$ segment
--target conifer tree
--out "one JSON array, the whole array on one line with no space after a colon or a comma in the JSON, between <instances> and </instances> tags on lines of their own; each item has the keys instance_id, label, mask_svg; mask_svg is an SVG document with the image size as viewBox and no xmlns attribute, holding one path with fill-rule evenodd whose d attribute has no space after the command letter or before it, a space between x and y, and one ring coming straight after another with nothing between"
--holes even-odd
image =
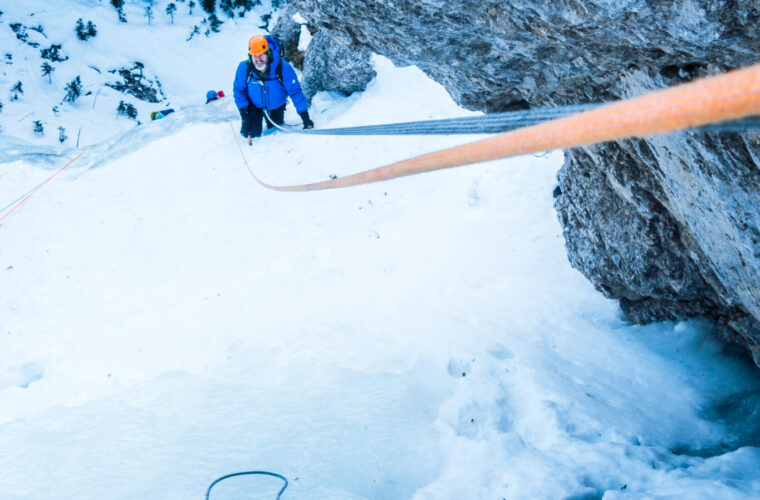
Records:
<instances>
[{"instance_id":1,"label":"conifer tree","mask_svg":"<svg viewBox=\"0 0 760 500\"><path fill-rule=\"evenodd\" d=\"M223 12L230 18L234 18L235 14L233 2L232 0L220 0L219 8Z\"/></svg>"},{"instance_id":2,"label":"conifer tree","mask_svg":"<svg viewBox=\"0 0 760 500\"><path fill-rule=\"evenodd\" d=\"M149 26L150 25L153 17L153 13L152 8L151 6L147 6L144 11L145 13L145 17L147 18L148 22Z\"/></svg>"},{"instance_id":3,"label":"conifer tree","mask_svg":"<svg viewBox=\"0 0 760 500\"><path fill-rule=\"evenodd\" d=\"M74 103L78 98L81 95L82 87L80 76L77 76L76 78L67 84L64 88L67 92L64 97L63 102Z\"/></svg>"},{"instance_id":4,"label":"conifer tree","mask_svg":"<svg viewBox=\"0 0 760 500\"><path fill-rule=\"evenodd\" d=\"M68 138L69 137L65 135L65 128L61 126L58 127L59 134L59 138L58 136L59 141L61 144L67 140Z\"/></svg>"},{"instance_id":5,"label":"conifer tree","mask_svg":"<svg viewBox=\"0 0 760 500\"><path fill-rule=\"evenodd\" d=\"M211 14L208 18L209 26L210 31L216 33L220 32L219 28L223 23L215 14ZM207 37L209 33L207 31L206 35Z\"/></svg>"},{"instance_id":6,"label":"conifer tree","mask_svg":"<svg viewBox=\"0 0 760 500\"><path fill-rule=\"evenodd\" d=\"M42 75L43 77L48 75L49 79L49 83L52 83L52 79L51 75L55 70L55 68L47 62L45 62L41 65Z\"/></svg>"},{"instance_id":7,"label":"conifer tree","mask_svg":"<svg viewBox=\"0 0 760 500\"><path fill-rule=\"evenodd\" d=\"M122 100L119 104L117 108L117 116L125 116L131 119L137 119L137 110L134 105L130 103L126 103Z\"/></svg>"},{"instance_id":8,"label":"conifer tree","mask_svg":"<svg viewBox=\"0 0 760 500\"><path fill-rule=\"evenodd\" d=\"M21 81L18 81L11 89L10 101L15 101L19 99L19 96L23 94L23 86Z\"/></svg>"},{"instance_id":9,"label":"conifer tree","mask_svg":"<svg viewBox=\"0 0 760 500\"><path fill-rule=\"evenodd\" d=\"M77 35L77 36L80 40L84 41L87 39L85 26L83 21L82 18L79 18L76 23L75 27L75 31Z\"/></svg>"},{"instance_id":10,"label":"conifer tree","mask_svg":"<svg viewBox=\"0 0 760 500\"><path fill-rule=\"evenodd\" d=\"M88 21L86 27L81 17L76 22L75 31L77 36L80 40L85 41L93 37L97 34L96 28L92 21Z\"/></svg>"},{"instance_id":11,"label":"conifer tree","mask_svg":"<svg viewBox=\"0 0 760 500\"><path fill-rule=\"evenodd\" d=\"M243 17L245 13L249 11L255 7L262 4L261 0L233 0L235 7L238 9L240 17ZM276 0L272 0L272 5L276 10L280 6L275 4L281 3Z\"/></svg>"},{"instance_id":12,"label":"conifer tree","mask_svg":"<svg viewBox=\"0 0 760 500\"><path fill-rule=\"evenodd\" d=\"M120 22L122 22L126 23L127 21L124 12L123 8L124 4L124 0L111 0L111 3L113 7L117 10L118 17Z\"/></svg>"},{"instance_id":13,"label":"conifer tree","mask_svg":"<svg viewBox=\"0 0 760 500\"><path fill-rule=\"evenodd\" d=\"M170 2L167 6L165 11L167 15L169 15L171 19L171 24L173 24L173 16L176 10L176 4Z\"/></svg>"},{"instance_id":14,"label":"conifer tree","mask_svg":"<svg viewBox=\"0 0 760 500\"><path fill-rule=\"evenodd\" d=\"M52 44L49 48L45 49L41 49L41 56L43 59L47 59L53 62L62 62L68 60L68 56L62 57L59 51L63 46L60 44Z\"/></svg>"},{"instance_id":15,"label":"conifer tree","mask_svg":"<svg viewBox=\"0 0 760 500\"><path fill-rule=\"evenodd\" d=\"M33 122L34 126L33 130L35 135L42 136L44 135L44 128L43 123L39 120L37 120Z\"/></svg>"},{"instance_id":16,"label":"conifer tree","mask_svg":"<svg viewBox=\"0 0 760 500\"><path fill-rule=\"evenodd\" d=\"M269 31L269 24L272 18L272 17L271 13L267 13L261 16L262 23L263 22L264 24L259 28L265 29L263 30Z\"/></svg>"},{"instance_id":17,"label":"conifer tree","mask_svg":"<svg viewBox=\"0 0 760 500\"><path fill-rule=\"evenodd\" d=\"M194 25L192 30L189 36L186 40L187 41L189 41L193 39L195 35L201 34L200 33L200 29L198 25Z\"/></svg>"},{"instance_id":18,"label":"conifer tree","mask_svg":"<svg viewBox=\"0 0 760 500\"><path fill-rule=\"evenodd\" d=\"M216 0L201 0L201 4L203 9L208 13L211 14L215 12Z\"/></svg>"}]
</instances>

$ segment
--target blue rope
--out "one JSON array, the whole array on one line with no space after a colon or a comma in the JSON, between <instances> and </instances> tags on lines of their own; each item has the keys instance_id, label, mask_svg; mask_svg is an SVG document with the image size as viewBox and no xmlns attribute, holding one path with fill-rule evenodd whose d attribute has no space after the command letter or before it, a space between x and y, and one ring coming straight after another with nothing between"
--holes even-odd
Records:
<instances>
[{"instance_id":1,"label":"blue rope","mask_svg":"<svg viewBox=\"0 0 760 500\"><path fill-rule=\"evenodd\" d=\"M275 477L280 479L284 481L284 485L280 490L277 495L276 500L280 500L282 494L288 486L288 480L283 476L279 474L271 472L263 471L243 471L245 472L240 472L228 474L218 478L210 484L205 495L205 499L208 500L212 489L216 484L226 479L238 476L249 475L266 475Z\"/></svg>"}]
</instances>

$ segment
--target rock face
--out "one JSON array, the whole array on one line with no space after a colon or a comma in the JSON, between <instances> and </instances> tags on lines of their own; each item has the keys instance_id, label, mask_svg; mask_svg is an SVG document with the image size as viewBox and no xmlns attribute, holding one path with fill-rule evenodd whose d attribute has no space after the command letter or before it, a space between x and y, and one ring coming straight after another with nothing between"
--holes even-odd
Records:
<instances>
[{"instance_id":1,"label":"rock face","mask_svg":"<svg viewBox=\"0 0 760 500\"><path fill-rule=\"evenodd\" d=\"M371 52L368 48L352 44L346 44L344 39L332 36L329 30L322 29L313 38L309 46L304 62L303 74L304 80L303 90L309 100L320 90L335 91L348 95L354 92L365 90L367 85L376 75L373 64L370 59Z\"/></svg>"},{"instance_id":2,"label":"rock face","mask_svg":"<svg viewBox=\"0 0 760 500\"><path fill-rule=\"evenodd\" d=\"M292 6L286 6L279 17L276 26L271 30L271 34L276 38L282 49L284 58L295 68L302 70L305 53L298 49L301 31L301 24L297 23L293 17L296 12Z\"/></svg>"},{"instance_id":3,"label":"rock face","mask_svg":"<svg viewBox=\"0 0 760 500\"><path fill-rule=\"evenodd\" d=\"M292 17L297 12L292 5L288 5L280 17L272 33L280 42L283 48L285 58L294 66L303 71L302 85L304 93L309 101L319 91L335 91L348 95L354 92L365 90L367 85L377 74L370 59L371 51L365 46L358 45L350 39L334 35L326 28L321 29L312 39L306 54L298 50L301 27Z\"/></svg>"},{"instance_id":4,"label":"rock face","mask_svg":"<svg viewBox=\"0 0 760 500\"><path fill-rule=\"evenodd\" d=\"M536 107L616 100L760 61L760 0L714 2L707 0L618 0L552 0L506 2L471 0L290 0L289 4L335 43L348 47L363 47L392 59L397 65L416 65L445 87L457 102L467 108L489 112ZM632 140L568 150L555 193L555 206L562 224L570 262L608 296L618 299L629 320L637 322L705 315L714 318L727 338L747 347L760 366L760 138L757 133L706 133L688 132L642 140ZM319 59L318 45L311 47L307 58ZM324 57L324 67L339 70Z\"/></svg>"}]
</instances>

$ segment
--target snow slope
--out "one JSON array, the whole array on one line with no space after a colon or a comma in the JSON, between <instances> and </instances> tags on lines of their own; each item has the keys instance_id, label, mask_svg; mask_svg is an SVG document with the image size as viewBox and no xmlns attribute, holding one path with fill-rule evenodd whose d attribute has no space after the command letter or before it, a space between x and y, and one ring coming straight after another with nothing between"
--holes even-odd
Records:
<instances>
[{"instance_id":1,"label":"snow slope","mask_svg":"<svg viewBox=\"0 0 760 500\"><path fill-rule=\"evenodd\" d=\"M538 498L760 498L757 404L760 388L755 367L717 343L710 325L699 322L662 323L643 327L625 324L615 303L602 297L568 264L551 196L562 153L524 157L338 191L284 194L264 190L249 176L234 141L240 140L233 102L223 100L206 106L185 106L175 114L99 143L0 224L0 467L0 497L11 499L180 499L201 497L212 480L229 472L257 469L282 473L292 482L282 498L387 499ZM243 150L250 164L265 181L280 183L322 180L472 139L459 137L308 137L271 133ZM320 93L311 107L317 127L464 116L443 89L414 68L395 69L386 59L376 58L378 76L364 93L347 98ZM0 206L36 186L76 152L15 145L0 166ZM244 477L220 483L211 498L274 498L281 484L275 479Z\"/></svg>"},{"instance_id":2,"label":"snow slope","mask_svg":"<svg viewBox=\"0 0 760 500\"><path fill-rule=\"evenodd\" d=\"M126 1L124 8L127 23L118 22L117 12L107 0L67 0L64 4L47 0L27 0L23 2L4 2L0 7L0 56L5 57L0 64L0 100L3 104L0 116L4 144L59 145L58 127L63 127L68 138L62 145L70 147L91 145L121 134L137 126L137 122L149 122L151 111L202 104L207 90L219 90L231 86L237 64L246 57L246 40L255 33L263 33L261 15L272 14L271 2L267 0L245 16L230 19L218 12L222 22L221 33L204 34L208 27L206 13L197 4L190 15L189 3L174 0L177 7L173 23L165 11L168 1ZM145 79L160 83L163 94L159 103L146 102L111 88L105 84L122 82L121 77L111 71L132 67L135 61L143 63ZM95 23L98 35L85 41L79 40L75 32L76 20L81 19ZM79 75L82 84L82 96L72 103L61 102L66 94L64 86ZM51 62L41 58L41 50L59 43L63 62ZM136 107L137 121L117 115L117 108L121 100ZM38 43L38 48L20 41L9 26L18 23L22 25L30 43ZM11 89L20 80L24 91L15 102L10 100ZM42 75L41 66L46 61L56 69L49 77ZM44 135L33 134L35 119L44 123ZM149 26L144 9L152 4L153 18ZM198 26L202 32L188 40L194 26ZM29 28L43 26L42 34Z\"/></svg>"}]
</instances>

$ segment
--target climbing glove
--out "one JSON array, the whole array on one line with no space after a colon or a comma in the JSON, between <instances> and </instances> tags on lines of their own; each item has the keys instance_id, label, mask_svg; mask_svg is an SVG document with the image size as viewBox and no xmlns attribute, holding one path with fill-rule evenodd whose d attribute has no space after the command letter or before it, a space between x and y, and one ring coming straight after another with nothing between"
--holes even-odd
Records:
<instances>
[{"instance_id":1,"label":"climbing glove","mask_svg":"<svg viewBox=\"0 0 760 500\"><path fill-rule=\"evenodd\" d=\"M310 129L314 127L314 122L310 119L308 111L304 111L300 113L299 114L303 122L303 129Z\"/></svg>"}]
</instances>

